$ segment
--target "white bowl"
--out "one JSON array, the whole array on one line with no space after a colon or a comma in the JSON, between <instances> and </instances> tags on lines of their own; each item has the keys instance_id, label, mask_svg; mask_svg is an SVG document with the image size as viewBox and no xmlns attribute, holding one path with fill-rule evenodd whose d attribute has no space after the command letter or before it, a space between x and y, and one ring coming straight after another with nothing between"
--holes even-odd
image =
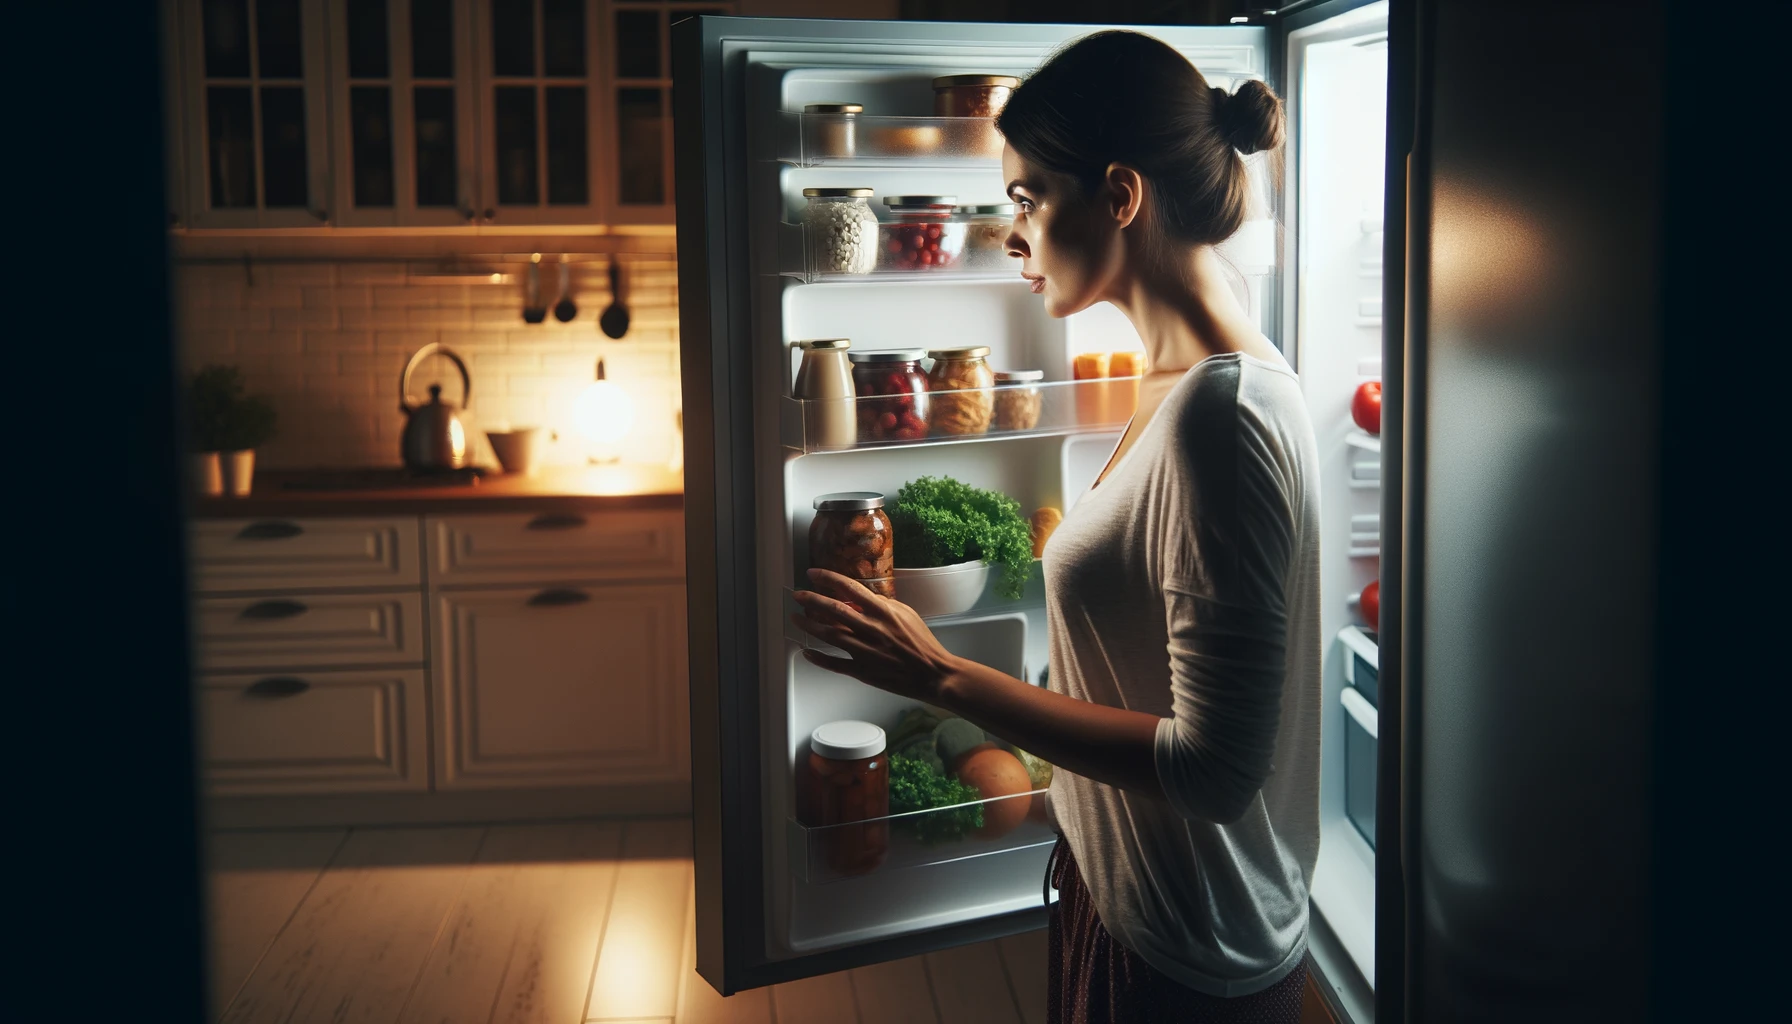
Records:
<instances>
[{"instance_id":1,"label":"white bowl","mask_svg":"<svg viewBox=\"0 0 1792 1024\"><path fill-rule=\"evenodd\" d=\"M914 569L897 568L893 570L896 598L912 607L924 618L962 613L969 610L981 597L993 567L979 560L941 567Z\"/></svg>"}]
</instances>

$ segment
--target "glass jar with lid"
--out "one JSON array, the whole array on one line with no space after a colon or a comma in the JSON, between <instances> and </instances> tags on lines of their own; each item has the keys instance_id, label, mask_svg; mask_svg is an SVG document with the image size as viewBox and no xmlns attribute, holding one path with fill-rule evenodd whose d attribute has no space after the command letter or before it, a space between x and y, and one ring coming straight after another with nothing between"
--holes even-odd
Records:
<instances>
[{"instance_id":1,"label":"glass jar with lid","mask_svg":"<svg viewBox=\"0 0 1792 1024\"><path fill-rule=\"evenodd\" d=\"M929 373L929 430L936 435L959 436L985 433L990 426L994 404L994 374L987 361L990 350L986 345L930 350L928 354L935 361Z\"/></svg>"},{"instance_id":2,"label":"glass jar with lid","mask_svg":"<svg viewBox=\"0 0 1792 1024\"><path fill-rule=\"evenodd\" d=\"M878 221L869 204L873 189L861 187L811 187L802 189L806 204L802 217L807 267L809 274L842 274L859 275L871 273L878 264Z\"/></svg>"},{"instance_id":3,"label":"glass jar with lid","mask_svg":"<svg viewBox=\"0 0 1792 1024\"><path fill-rule=\"evenodd\" d=\"M803 352L792 391L793 397L803 400L804 449L849 449L857 438L854 407L855 386L849 362L850 340L843 338L802 340L792 344Z\"/></svg>"},{"instance_id":4,"label":"glass jar with lid","mask_svg":"<svg viewBox=\"0 0 1792 1024\"><path fill-rule=\"evenodd\" d=\"M884 495L877 492L837 492L818 496L812 501L816 513L809 530L810 566L835 572L859 582L874 593L887 597L895 597L893 527L884 509Z\"/></svg>"},{"instance_id":5,"label":"glass jar with lid","mask_svg":"<svg viewBox=\"0 0 1792 1024\"><path fill-rule=\"evenodd\" d=\"M1043 398L1039 385L1044 380L1044 371L1035 369L998 371L994 373L994 388L993 430L1002 431L1023 431L1035 428L1040 420Z\"/></svg>"},{"instance_id":6,"label":"glass jar with lid","mask_svg":"<svg viewBox=\"0 0 1792 1024\"><path fill-rule=\"evenodd\" d=\"M947 268L958 262L964 243L964 225L955 217L957 197L942 195L885 196L886 215L880 233L879 265L883 269L896 271L911 270L923 271Z\"/></svg>"},{"instance_id":7,"label":"glass jar with lid","mask_svg":"<svg viewBox=\"0 0 1792 1024\"><path fill-rule=\"evenodd\" d=\"M941 117L976 119L952 125L947 146L960 155L1000 159L1005 139L995 127L993 118L1002 110L1020 80L1014 76L969 74L938 77L933 80L935 115Z\"/></svg>"},{"instance_id":8,"label":"glass jar with lid","mask_svg":"<svg viewBox=\"0 0 1792 1024\"><path fill-rule=\"evenodd\" d=\"M797 792L798 819L803 825L819 831L809 852L819 856L830 871L843 875L860 875L877 868L888 850L889 773L884 730L869 722L846 720L826 723L813 730L807 752L798 765Z\"/></svg>"},{"instance_id":9,"label":"glass jar with lid","mask_svg":"<svg viewBox=\"0 0 1792 1024\"><path fill-rule=\"evenodd\" d=\"M858 398L857 435L858 443L919 440L927 436L928 380L920 365L926 351L916 348L851 353L852 381Z\"/></svg>"},{"instance_id":10,"label":"glass jar with lid","mask_svg":"<svg viewBox=\"0 0 1792 1024\"><path fill-rule=\"evenodd\" d=\"M1019 266L1009 252L1007 241L1012 233L1015 205L1010 203L959 206L958 217L965 226L965 241L963 251L963 267L968 270L991 270L1012 269L1018 272Z\"/></svg>"},{"instance_id":11,"label":"glass jar with lid","mask_svg":"<svg viewBox=\"0 0 1792 1024\"><path fill-rule=\"evenodd\" d=\"M815 103L804 106L803 130L805 163L813 163L821 160L852 159L856 154L857 118L863 111L863 106L855 103Z\"/></svg>"}]
</instances>

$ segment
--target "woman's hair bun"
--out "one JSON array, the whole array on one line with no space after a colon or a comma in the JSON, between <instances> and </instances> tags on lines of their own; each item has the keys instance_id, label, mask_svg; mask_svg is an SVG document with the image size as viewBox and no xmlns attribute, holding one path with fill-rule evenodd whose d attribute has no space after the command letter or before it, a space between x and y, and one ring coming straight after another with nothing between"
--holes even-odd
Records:
<instances>
[{"instance_id":1,"label":"woman's hair bun","mask_svg":"<svg viewBox=\"0 0 1792 1024\"><path fill-rule=\"evenodd\" d=\"M1282 101L1261 81L1245 80L1233 94L1217 87L1211 89L1215 122L1223 138L1243 155L1273 149L1283 144L1284 116Z\"/></svg>"}]
</instances>

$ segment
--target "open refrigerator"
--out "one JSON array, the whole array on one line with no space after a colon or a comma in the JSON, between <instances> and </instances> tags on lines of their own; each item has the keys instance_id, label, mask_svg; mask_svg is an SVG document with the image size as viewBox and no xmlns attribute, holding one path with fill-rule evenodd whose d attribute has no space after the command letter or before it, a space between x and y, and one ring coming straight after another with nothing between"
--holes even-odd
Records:
<instances>
[{"instance_id":1,"label":"open refrigerator","mask_svg":"<svg viewBox=\"0 0 1792 1024\"><path fill-rule=\"evenodd\" d=\"M892 822L888 851L874 872L846 875L830 867L828 830L803 826L795 811L797 764L816 725L846 718L892 727L913 703L809 665L800 652L816 643L787 623L807 559L812 498L824 493L871 490L891 497L909 480L942 474L1013 497L1024 510L1073 507L1111 455L1130 410L1124 381L1071 379L1077 354L1140 349L1129 323L1106 304L1061 320L1048 318L1009 257L920 270L837 273L803 226L804 188L864 188L883 195L954 196L960 205L1005 203L999 156L979 119L931 117L933 78L951 74L1024 74L1092 26L850 22L698 17L673 29L690 615L698 971L724 993L1043 927L1043 879L1053 835L1034 819L996 837L941 839L913 819ZM1316 960L1336 988L1360 992L1353 1014L1366 1021L1374 958L1375 635L1356 598L1379 575L1382 468L1379 439L1351 422L1353 392L1381 375L1382 216L1387 4L1342 0L1259 25L1142 28L1183 52L1216 87L1262 78L1288 100L1290 141L1282 167L1259 155L1249 159L1259 210L1224 248L1239 299L1300 373L1322 455L1324 691L1321 860L1313 881ZM853 351L988 345L992 367L1043 369L1038 418L1022 428L904 441L840 440L816 405L793 396L796 340L849 337ZM969 610L929 621L946 648L1040 685L1049 666L1038 562L1017 600L989 587ZM805 112L806 105L859 103L852 150L840 146L838 115Z\"/></svg>"}]
</instances>

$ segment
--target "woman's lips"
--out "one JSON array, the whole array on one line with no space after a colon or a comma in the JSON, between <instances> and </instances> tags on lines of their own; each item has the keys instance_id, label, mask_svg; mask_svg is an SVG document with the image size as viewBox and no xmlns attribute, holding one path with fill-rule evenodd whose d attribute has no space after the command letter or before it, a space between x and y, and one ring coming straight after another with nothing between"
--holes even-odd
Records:
<instances>
[{"instance_id":1,"label":"woman's lips","mask_svg":"<svg viewBox=\"0 0 1792 1024\"><path fill-rule=\"evenodd\" d=\"M1045 279L1040 275L1024 273L1021 276L1029 282L1031 292L1035 294L1042 293L1044 286Z\"/></svg>"}]
</instances>

